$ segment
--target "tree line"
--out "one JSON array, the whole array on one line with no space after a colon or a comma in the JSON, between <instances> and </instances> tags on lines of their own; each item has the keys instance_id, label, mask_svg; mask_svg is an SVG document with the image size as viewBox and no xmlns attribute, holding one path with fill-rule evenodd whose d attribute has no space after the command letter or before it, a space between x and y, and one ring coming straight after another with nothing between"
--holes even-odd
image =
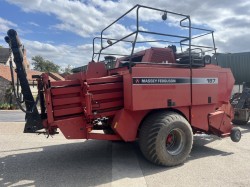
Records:
<instances>
[{"instance_id":1,"label":"tree line","mask_svg":"<svg viewBox=\"0 0 250 187\"><path fill-rule=\"evenodd\" d=\"M46 72L63 73L71 73L72 68L71 68L69 64L66 68L62 68L58 65L49 60L44 59L43 57L38 55L39 56L36 56L32 57L32 61L33 69L37 71Z\"/></svg>"},{"instance_id":2,"label":"tree line","mask_svg":"<svg viewBox=\"0 0 250 187\"><path fill-rule=\"evenodd\" d=\"M72 69L70 65L66 66L68 67L62 68L60 66L49 60L44 59L42 56L38 55L36 56L32 57L32 63L31 63L33 66L33 70L44 72L48 72L61 73L69 73L73 72L71 71ZM0 47L1 48L2 48L1 44Z\"/></svg>"}]
</instances>

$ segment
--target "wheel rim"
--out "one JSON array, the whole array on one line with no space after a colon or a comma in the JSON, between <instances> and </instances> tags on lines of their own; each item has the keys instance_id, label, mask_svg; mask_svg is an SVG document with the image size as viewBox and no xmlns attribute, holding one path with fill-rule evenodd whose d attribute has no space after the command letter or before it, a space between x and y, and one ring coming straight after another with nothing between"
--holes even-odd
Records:
<instances>
[{"instance_id":1,"label":"wheel rim","mask_svg":"<svg viewBox=\"0 0 250 187\"><path fill-rule=\"evenodd\" d=\"M180 129L176 128L176 129L171 130L169 134L167 135L166 142L166 149L169 154L174 155L178 155L183 149L184 148L185 136L184 132Z\"/></svg>"}]
</instances>

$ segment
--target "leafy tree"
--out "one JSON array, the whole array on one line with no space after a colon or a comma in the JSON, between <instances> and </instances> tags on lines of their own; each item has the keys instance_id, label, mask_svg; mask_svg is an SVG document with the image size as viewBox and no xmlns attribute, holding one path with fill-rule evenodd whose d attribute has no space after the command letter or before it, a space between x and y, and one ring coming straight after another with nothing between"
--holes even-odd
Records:
<instances>
[{"instance_id":1,"label":"leafy tree","mask_svg":"<svg viewBox=\"0 0 250 187\"><path fill-rule=\"evenodd\" d=\"M33 57L32 58L32 62L33 60L32 64L34 67L33 69L38 71L47 72L52 72L59 73L60 67L60 66L55 64L51 61L47 60L40 56L35 56Z\"/></svg>"},{"instance_id":2,"label":"leafy tree","mask_svg":"<svg viewBox=\"0 0 250 187\"><path fill-rule=\"evenodd\" d=\"M68 64L67 67L61 69L62 72L68 74L72 73L72 66Z\"/></svg>"}]
</instances>

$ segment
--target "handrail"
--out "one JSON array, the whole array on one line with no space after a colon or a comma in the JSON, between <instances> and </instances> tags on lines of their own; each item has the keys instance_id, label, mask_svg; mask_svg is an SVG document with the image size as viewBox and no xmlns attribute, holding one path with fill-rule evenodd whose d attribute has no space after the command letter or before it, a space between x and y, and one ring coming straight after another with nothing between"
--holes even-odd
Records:
<instances>
[{"instance_id":1,"label":"handrail","mask_svg":"<svg viewBox=\"0 0 250 187\"><path fill-rule=\"evenodd\" d=\"M167 34L155 32L144 31L140 31L140 29L138 32L146 33L151 34L165 36L174 37L178 38L189 39L189 37L187 37L179 35Z\"/></svg>"},{"instance_id":2,"label":"handrail","mask_svg":"<svg viewBox=\"0 0 250 187\"><path fill-rule=\"evenodd\" d=\"M135 5L134 7L129 10L117 19L105 28L101 31L101 39L103 36L103 32L109 28L110 27L117 22L126 15L130 12L139 5ZM104 47L102 45L101 43L101 47Z\"/></svg>"},{"instance_id":3,"label":"handrail","mask_svg":"<svg viewBox=\"0 0 250 187\"><path fill-rule=\"evenodd\" d=\"M98 61L99 61L100 55L103 50L108 48L109 47L121 41L123 41L123 39L125 39L131 36L137 32L132 32L132 33L118 40L112 44L105 47L101 47L100 52L98 57ZM101 41L102 43L102 38Z\"/></svg>"},{"instance_id":4,"label":"handrail","mask_svg":"<svg viewBox=\"0 0 250 187\"><path fill-rule=\"evenodd\" d=\"M216 49L216 48L208 46L199 45L191 44L191 46L196 47L203 48L212 49ZM187 44L183 43L185 44L181 44L185 46L189 46L189 44Z\"/></svg>"},{"instance_id":5,"label":"handrail","mask_svg":"<svg viewBox=\"0 0 250 187\"><path fill-rule=\"evenodd\" d=\"M181 16L186 18L189 17L189 16L182 14L177 13L165 10L159 9L137 4L126 12L121 16L114 21L109 25L102 30L101 33L101 48L99 52L98 59L99 62L100 55L102 52L102 51L119 42L135 34L134 41L132 42L131 57L133 54L136 43L138 43L137 40L138 33L143 33L159 35L173 37L179 38L183 38L187 39L189 37L174 35L170 34L166 34L155 32L153 32L143 31L139 29L139 9L142 8L163 12L167 14L171 14ZM120 39L115 41L115 42L108 46L104 47L103 43L103 39L106 37L103 37L105 31L120 20L135 9L136 9L136 31L133 32L125 36ZM92 61L95 54L95 53L93 50ZM94 45L93 48L94 50ZM140 43L142 43L141 41ZM94 43L94 40L93 41Z\"/></svg>"},{"instance_id":6,"label":"handrail","mask_svg":"<svg viewBox=\"0 0 250 187\"><path fill-rule=\"evenodd\" d=\"M93 62L95 54L99 54L99 51L98 53L96 52L95 51L95 46L94 43L95 45L95 40L98 39L105 40L109 40L114 41L112 40L118 41L118 39L111 38L107 38L103 37L104 38L99 37L95 37L93 38L92 47L93 50L92 59ZM132 41L126 40L122 40L123 42L132 43ZM126 56L126 55L112 54L109 55L113 55ZM102 54L104 54L103 52Z\"/></svg>"},{"instance_id":7,"label":"handrail","mask_svg":"<svg viewBox=\"0 0 250 187\"><path fill-rule=\"evenodd\" d=\"M98 62L100 59L100 55L104 55L108 54L111 55L124 56L128 56L131 63L132 56L134 53L134 51L137 43L138 44L155 42L178 43L180 46L181 50L183 50L183 46L188 46L189 50L192 47L197 47L209 49L214 49L216 54L216 49L214 40L213 31L209 29L205 29L192 26L190 16L161 9L155 8L137 4L122 15L110 24L104 28L101 32L101 36L93 38L93 50L92 61L98 54ZM169 14L173 15L180 16L179 27L188 29L188 35L177 35L163 32L153 32L146 30L142 30L138 27L140 27L140 21L139 17L140 9L145 9L158 11L168 15ZM121 37L120 39L110 38L104 36L105 33L110 27L115 25L119 21L133 11L136 11L136 29L130 33L125 36ZM131 43L131 50L130 55L117 54L113 53L103 53L103 51L116 44L121 41L124 42ZM213 47L198 45L192 45L192 40L204 36L208 35L210 34L212 35ZM165 36L171 38L175 38L174 41L158 39L154 40L146 40L138 41L138 37L139 33L146 34L156 35L161 36ZM192 30L204 31L207 32L192 37ZM95 50L95 42L100 39L100 43L101 48L97 53ZM104 40L107 40L113 41L108 45L104 46ZM191 52L190 55L190 68L192 65ZM132 40L127 38L132 37ZM179 38L180 40L176 39Z\"/></svg>"}]
</instances>

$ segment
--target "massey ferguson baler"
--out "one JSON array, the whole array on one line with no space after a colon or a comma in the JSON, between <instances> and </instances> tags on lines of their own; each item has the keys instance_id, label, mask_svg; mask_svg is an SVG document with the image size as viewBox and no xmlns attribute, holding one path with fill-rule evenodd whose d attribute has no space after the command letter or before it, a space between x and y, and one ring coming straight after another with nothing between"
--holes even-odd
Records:
<instances>
[{"instance_id":1,"label":"massey ferguson baler","mask_svg":"<svg viewBox=\"0 0 250 187\"><path fill-rule=\"evenodd\" d=\"M239 129L232 127L231 120L234 113L229 101L234 83L234 78L230 70L211 63L211 58L208 54L216 53L213 35L213 31L192 27L190 17L185 15L140 5L136 5L101 32L101 36L93 39L93 59L78 72L68 76L65 81L50 81L47 73L34 77L38 83L38 95L36 101L33 99L22 63L23 59L21 45L15 30L9 30L5 39L9 44L14 56L17 76L21 86L26 109L22 109L26 112L25 133L36 133L42 131L48 135L56 135L58 128L67 139L83 139L118 140L129 142L138 140L142 153L147 159L156 164L168 166L173 166L184 162L191 150L193 142L193 135L197 133L213 134L222 137L231 136L232 141L239 142L241 135ZM147 13L156 12L156 16L162 15L162 22L166 27L165 21L179 19L179 26L183 30L187 30L186 35L179 35L168 33L171 26L161 32L151 31L141 28L140 22L143 18L139 12ZM109 38L105 33L109 28L118 26L118 22L132 11L136 11L135 30L129 34L120 38ZM116 59L119 54L112 52L105 52L110 48L116 45L126 47L131 44L131 50L128 54ZM192 42L207 35L211 36L212 46L197 45ZM165 47L149 47L149 43L155 45L164 43ZM148 49L138 51L137 45L145 45ZM141 36L144 34L154 35L154 40ZM191 36L194 30L203 33ZM100 49L96 53L96 44L98 40ZM40 113L35 105L40 102ZM110 55L105 57L105 62L99 59L105 55ZM18 103L21 100L16 93ZM170 19L173 15L176 19ZM119 45L122 42L126 44ZM98 57L97 61L93 60Z\"/></svg>"}]
</instances>

